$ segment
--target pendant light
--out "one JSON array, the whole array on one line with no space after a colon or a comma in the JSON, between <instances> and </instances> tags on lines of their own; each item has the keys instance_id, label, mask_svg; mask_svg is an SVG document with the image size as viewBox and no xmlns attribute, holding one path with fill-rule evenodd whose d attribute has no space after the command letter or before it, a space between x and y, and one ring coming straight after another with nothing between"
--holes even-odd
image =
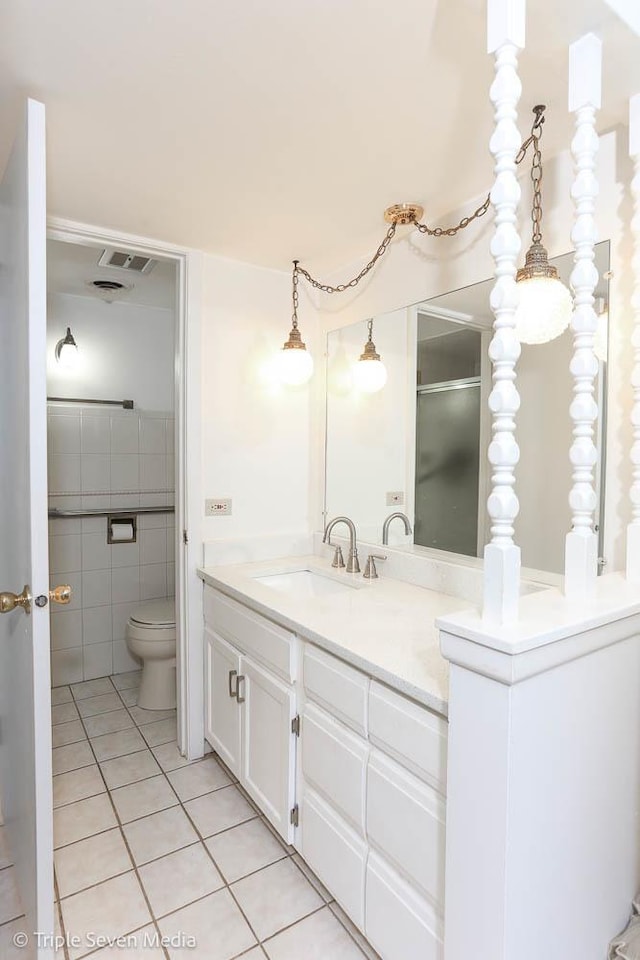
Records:
<instances>
[{"instance_id":1,"label":"pendant light","mask_svg":"<svg viewBox=\"0 0 640 960\"><path fill-rule=\"evenodd\" d=\"M562 334L568 327L571 319L573 304L570 292L560 279L556 268L549 263L546 249L542 244L542 191L542 159L540 143L545 106L539 105L533 108L535 117L530 136L521 147L519 156L524 154L529 145L534 144L531 177L533 185L533 196L531 218L533 226L532 243L526 255L525 264L517 273L516 280L519 290L519 304L515 315L516 334L522 344L539 344L551 341Z\"/></svg>"},{"instance_id":2,"label":"pendant light","mask_svg":"<svg viewBox=\"0 0 640 960\"><path fill-rule=\"evenodd\" d=\"M62 368L72 368L76 365L78 358L78 350L76 342L71 332L68 326L65 337L58 341L55 347L55 358Z\"/></svg>"},{"instance_id":3,"label":"pendant light","mask_svg":"<svg viewBox=\"0 0 640 960\"><path fill-rule=\"evenodd\" d=\"M382 389L387 381L387 370L378 353L372 339L373 320L369 320L367 324L368 330L368 339L364 346L363 352L353 368L353 374L354 384L359 391L366 393L375 393Z\"/></svg>"},{"instance_id":4,"label":"pendant light","mask_svg":"<svg viewBox=\"0 0 640 960\"><path fill-rule=\"evenodd\" d=\"M313 358L307 350L306 345L302 340L298 327L298 307L299 303L298 292L299 273L298 260L294 260L292 283L293 287L292 296L293 309L292 318L292 327L288 339L284 344L279 359L279 371L281 381L290 386L298 386L308 382L313 372Z\"/></svg>"},{"instance_id":5,"label":"pendant light","mask_svg":"<svg viewBox=\"0 0 640 960\"><path fill-rule=\"evenodd\" d=\"M527 158L529 148L533 147L531 175L533 194L531 217L533 224L532 244L526 255L525 265L518 271L516 278L520 295L520 303L516 313L516 334L522 343L543 343L554 339L566 329L571 319L573 303L569 290L560 280L556 268L551 265L542 242L541 224L542 220L542 161L540 141L546 106L538 105L533 108L534 120L529 137L522 143L515 159L517 166ZM452 238L486 215L492 207L490 192L477 208L452 225L432 226L419 221L425 211L420 204L412 202L395 203L384 211L384 220L391 225L372 257L352 279L334 286L315 278L294 260L293 279L293 327L281 353L280 375L283 382L291 384L306 383L313 371L313 362L298 331L298 284L300 275L315 289L325 294L341 293L354 289L374 268L387 251L399 226L408 226L431 238ZM354 368L356 381L361 378L360 389L372 392L381 389L386 380L386 372L370 337L364 352Z\"/></svg>"}]
</instances>

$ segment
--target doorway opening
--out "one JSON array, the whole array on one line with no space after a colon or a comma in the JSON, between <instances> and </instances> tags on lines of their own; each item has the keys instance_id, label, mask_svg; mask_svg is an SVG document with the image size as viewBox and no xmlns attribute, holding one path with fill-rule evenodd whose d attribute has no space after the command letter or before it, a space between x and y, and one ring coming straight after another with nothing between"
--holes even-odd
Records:
<instances>
[{"instance_id":1,"label":"doorway opening","mask_svg":"<svg viewBox=\"0 0 640 960\"><path fill-rule=\"evenodd\" d=\"M53 747L66 745L90 723L106 735L131 729L131 709L150 724L173 724L173 739L177 739L176 670L183 626L176 612L176 582L180 582L182 531L177 535L176 506L184 501L183 472L174 452L181 448L180 304L180 264L174 256L145 254L114 241L58 238L55 234L48 239L47 379L49 548L51 586L70 585L70 602L51 605L51 661L53 694ZM146 646L131 640L135 624L153 644L153 669L162 668L162 683L151 684L143 703L139 683L147 673ZM162 645L163 663L158 665L157 654Z\"/></svg>"}]
</instances>

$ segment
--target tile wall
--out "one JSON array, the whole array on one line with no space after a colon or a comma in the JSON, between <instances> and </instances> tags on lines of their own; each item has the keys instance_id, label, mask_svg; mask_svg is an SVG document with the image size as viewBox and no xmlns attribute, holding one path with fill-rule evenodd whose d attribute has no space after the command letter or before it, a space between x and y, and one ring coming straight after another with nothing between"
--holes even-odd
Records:
<instances>
[{"instance_id":1,"label":"tile wall","mask_svg":"<svg viewBox=\"0 0 640 960\"><path fill-rule=\"evenodd\" d=\"M175 535L174 514L139 515L137 543L107 544L107 517L51 519L49 525L49 554L51 586L68 582L72 587L72 602L67 606L51 605L52 684L57 685L92 679L137 668L139 664L129 655L125 639L126 621L140 601L173 596L175 576ZM48 416L49 508L74 510L111 508L174 505L174 419L171 413L50 404Z\"/></svg>"}]
</instances>

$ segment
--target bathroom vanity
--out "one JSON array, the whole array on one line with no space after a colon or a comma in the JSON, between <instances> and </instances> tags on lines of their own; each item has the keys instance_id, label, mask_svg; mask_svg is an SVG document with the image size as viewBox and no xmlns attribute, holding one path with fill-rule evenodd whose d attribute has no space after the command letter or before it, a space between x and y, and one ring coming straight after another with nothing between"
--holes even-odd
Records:
<instances>
[{"instance_id":1,"label":"bathroom vanity","mask_svg":"<svg viewBox=\"0 0 640 960\"><path fill-rule=\"evenodd\" d=\"M461 599L390 579L367 582L363 578L333 571L315 556L204 569L206 737L284 839L294 846L384 960L435 960L442 957L444 893L447 730L447 664L440 656L434 618L465 606Z\"/></svg>"}]
</instances>

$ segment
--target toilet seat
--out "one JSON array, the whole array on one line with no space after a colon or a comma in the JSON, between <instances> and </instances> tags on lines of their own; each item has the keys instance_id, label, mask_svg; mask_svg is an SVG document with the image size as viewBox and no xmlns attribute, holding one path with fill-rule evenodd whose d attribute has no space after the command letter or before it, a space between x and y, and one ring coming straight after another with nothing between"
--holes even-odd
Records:
<instances>
[{"instance_id":1,"label":"toilet seat","mask_svg":"<svg viewBox=\"0 0 640 960\"><path fill-rule=\"evenodd\" d=\"M171 599L156 600L148 601L142 604L134 610L130 617L130 623L135 626L140 626L150 630L175 628L175 601Z\"/></svg>"}]
</instances>

